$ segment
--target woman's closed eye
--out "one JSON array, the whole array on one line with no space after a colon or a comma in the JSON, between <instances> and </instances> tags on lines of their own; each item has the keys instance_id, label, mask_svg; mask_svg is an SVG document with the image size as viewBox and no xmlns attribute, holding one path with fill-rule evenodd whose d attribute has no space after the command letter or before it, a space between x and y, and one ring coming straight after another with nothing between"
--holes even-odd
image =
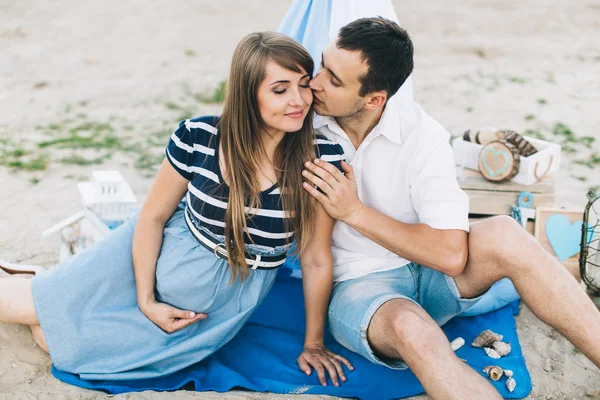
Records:
<instances>
[{"instance_id":1,"label":"woman's closed eye","mask_svg":"<svg viewBox=\"0 0 600 400\"><path fill-rule=\"evenodd\" d=\"M273 93L280 95L284 94L287 90L287 88L283 88L278 90L274 88ZM309 80L308 82L299 84L299 87L304 89L308 89L310 88L309 84Z\"/></svg>"}]
</instances>

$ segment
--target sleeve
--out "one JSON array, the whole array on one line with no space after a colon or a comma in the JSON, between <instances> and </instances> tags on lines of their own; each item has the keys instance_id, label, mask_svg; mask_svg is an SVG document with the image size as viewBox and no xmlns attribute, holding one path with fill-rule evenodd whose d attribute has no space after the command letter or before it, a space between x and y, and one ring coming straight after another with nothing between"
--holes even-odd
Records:
<instances>
[{"instance_id":1,"label":"sleeve","mask_svg":"<svg viewBox=\"0 0 600 400\"><path fill-rule=\"evenodd\" d=\"M410 171L410 193L413 206L418 215L420 223L424 223L435 229L456 229L469 232L469 222L468 218L469 208L469 199L459 186L456 177L455 167L452 149L448 141L448 137L444 137L442 141L429 152L422 157L417 156Z\"/></svg>"},{"instance_id":2,"label":"sleeve","mask_svg":"<svg viewBox=\"0 0 600 400\"><path fill-rule=\"evenodd\" d=\"M315 144L315 152L317 157L332 164L338 168L342 173L344 172L341 166L341 161L344 160L345 162L344 152L342 146L338 144L333 142L321 135L317 135L314 142Z\"/></svg>"},{"instance_id":3,"label":"sleeve","mask_svg":"<svg viewBox=\"0 0 600 400\"><path fill-rule=\"evenodd\" d=\"M167 159L176 171L187 180L191 180L193 176L192 170L193 162L194 148L193 131L186 126L186 121L182 121L171 136L165 152Z\"/></svg>"}]
</instances>

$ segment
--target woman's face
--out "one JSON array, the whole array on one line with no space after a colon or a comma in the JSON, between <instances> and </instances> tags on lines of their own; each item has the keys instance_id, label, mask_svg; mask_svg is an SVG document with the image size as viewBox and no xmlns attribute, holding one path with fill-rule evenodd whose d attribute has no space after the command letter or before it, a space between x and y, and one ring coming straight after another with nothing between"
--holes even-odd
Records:
<instances>
[{"instance_id":1,"label":"woman's face","mask_svg":"<svg viewBox=\"0 0 600 400\"><path fill-rule=\"evenodd\" d=\"M258 89L258 103L261 115L268 133L285 132L295 132L301 129L305 118L309 110L313 100L312 92L309 86L310 77L303 68L300 73L285 69L270 59L266 64L265 76Z\"/></svg>"}]
</instances>

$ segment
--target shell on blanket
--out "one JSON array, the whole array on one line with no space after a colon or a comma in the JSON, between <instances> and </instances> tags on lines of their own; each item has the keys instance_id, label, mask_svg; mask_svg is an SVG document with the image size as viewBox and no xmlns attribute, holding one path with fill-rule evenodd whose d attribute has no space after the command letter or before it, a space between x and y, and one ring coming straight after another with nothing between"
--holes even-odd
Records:
<instances>
[{"instance_id":1,"label":"shell on blanket","mask_svg":"<svg viewBox=\"0 0 600 400\"><path fill-rule=\"evenodd\" d=\"M513 376L513 372L512 370L504 369L504 375L508 378L512 378Z\"/></svg>"},{"instance_id":2,"label":"shell on blanket","mask_svg":"<svg viewBox=\"0 0 600 400\"><path fill-rule=\"evenodd\" d=\"M454 339L450 344L453 351L456 351L465 345L465 340L461 337L457 337L459 338Z\"/></svg>"},{"instance_id":3,"label":"shell on blanket","mask_svg":"<svg viewBox=\"0 0 600 400\"><path fill-rule=\"evenodd\" d=\"M503 370L501 367L497 366L486 366L483 370L483 371L488 377L494 381L498 381L503 375Z\"/></svg>"},{"instance_id":4,"label":"shell on blanket","mask_svg":"<svg viewBox=\"0 0 600 400\"><path fill-rule=\"evenodd\" d=\"M510 354L511 350L511 346L509 342L507 342L495 341L492 346L495 351L502 357L506 356L506 355Z\"/></svg>"},{"instance_id":5,"label":"shell on blanket","mask_svg":"<svg viewBox=\"0 0 600 400\"><path fill-rule=\"evenodd\" d=\"M509 392L513 392L515 390L516 386L516 382L513 377L509 377L506 382L506 386Z\"/></svg>"},{"instance_id":6,"label":"shell on blanket","mask_svg":"<svg viewBox=\"0 0 600 400\"><path fill-rule=\"evenodd\" d=\"M501 355L494 349L489 347L485 347L484 350L489 357L492 358L497 359L501 358Z\"/></svg>"},{"instance_id":7,"label":"shell on blanket","mask_svg":"<svg viewBox=\"0 0 600 400\"><path fill-rule=\"evenodd\" d=\"M492 331L488 329L480 333L475 339L472 343L472 346L480 348L484 347L488 347L492 346L494 342L502 341L503 337L502 335L497 334Z\"/></svg>"}]
</instances>

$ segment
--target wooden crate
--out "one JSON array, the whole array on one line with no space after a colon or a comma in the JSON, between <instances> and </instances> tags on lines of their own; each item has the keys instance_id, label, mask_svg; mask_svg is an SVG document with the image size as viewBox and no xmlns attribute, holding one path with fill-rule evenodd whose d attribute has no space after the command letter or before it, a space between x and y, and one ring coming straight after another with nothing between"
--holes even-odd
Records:
<instances>
[{"instance_id":1,"label":"wooden crate","mask_svg":"<svg viewBox=\"0 0 600 400\"><path fill-rule=\"evenodd\" d=\"M486 217L497 215L511 215L511 205L516 205L519 194L526 191L533 194L534 200L531 208L555 206L555 185L551 176L531 185L523 185L512 182L495 183L485 179L479 172L465 169L464 179L459 181L459 185L468 196L470 201L470 212L469 216L471 221ZM563 261L563 265L580 281L578 260L573 257ZM535 221L529 220L525 229L533 236L535 231ZM553 254L547 242L541 244Z\"/></svg>"},{"instance_id":2,"label":"wooden crate","mask_svg":"<svg viewBox=\"0 0 600 400\"><path fill-rule=\"evenodd\" d=\"M486 180L479 172L465 169L464 174L464 179L459 181L460 186L468 196L470 201L470 215L474 216L511 215L511 206L517 204L517 199L520 193L526 191L533 194L534 201L531 208L535 208L539 206L555 206L555 196L554 181L551 176L531 185L522 185L509 181L507 182L497 183Z\"/></svg>"}]
</instances>

